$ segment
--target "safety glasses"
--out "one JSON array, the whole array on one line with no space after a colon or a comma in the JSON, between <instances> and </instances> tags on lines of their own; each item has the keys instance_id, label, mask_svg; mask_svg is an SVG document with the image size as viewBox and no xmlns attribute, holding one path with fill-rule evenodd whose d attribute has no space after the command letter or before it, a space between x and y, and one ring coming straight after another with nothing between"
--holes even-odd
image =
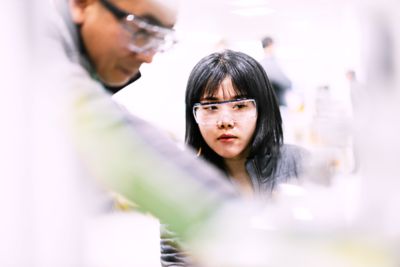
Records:
<instances>
[{"instance_id":1,"label":"safety glasses","mask_svg":"<svg viewBox=\"0 0 400 267\"><path fill-rule=\"evenodd\" d=\"M128 32L130 36L127 48L136 53L157 52L163 52L173 47L173 45L177 42L174 29L172 29L152 24L139 17L124 11L112 4L107 0L100 0L101 4L119 20L123 28Z\"/></svg>"},{"instance_id":2,"label":"safety glasses","mask_svg":"<svg viewBox=\"0 0 400 267\"><path fill-rule=\"evenodd\" d=\"M238 122L243 121L247 119L253 118L257 116L257 112L256 103L254 99L236 99L232 100L217 102L208 102L198 103L194 104L193 108L193 112L195 119L198 124L205 125L217 125L219 120L224 116L229 116L233 121Z\"/></svg>"}]
</instances>

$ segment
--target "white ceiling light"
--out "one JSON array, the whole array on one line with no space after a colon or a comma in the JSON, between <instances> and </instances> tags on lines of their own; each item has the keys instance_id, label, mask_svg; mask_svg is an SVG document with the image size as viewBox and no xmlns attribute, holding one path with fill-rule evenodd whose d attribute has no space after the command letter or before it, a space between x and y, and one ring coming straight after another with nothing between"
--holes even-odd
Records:
<instances>
[{"instance_id":1,"label":"white ceiling light","mask_svg":"<svg viewBox=\"0 0 400 267\"><path fill-rule=\"evenodd\" d=\"M229 3L233 6L240 7L249 7L264 6L266 5L266 1L264 0L235 0Z\"/></svg>"},{"instance_id":2,"label":"white ceiling light","mask_svg":"<svg viewBox=\"0 0 400 267\"><path fill-rule=\"evenodd\" d=\"M274 9L266 7L246 7L248 8L243 8L232 10L231 13L242 16L252 17L253 16L260 16L269 15L276 12Z\"/></svg>"}]
</instances>

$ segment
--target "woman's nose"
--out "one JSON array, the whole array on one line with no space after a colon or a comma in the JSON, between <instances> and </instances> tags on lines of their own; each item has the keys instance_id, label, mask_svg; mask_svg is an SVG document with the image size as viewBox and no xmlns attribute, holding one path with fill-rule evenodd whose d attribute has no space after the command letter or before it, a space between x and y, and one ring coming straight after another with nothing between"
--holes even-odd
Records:
<instances>
[{"instance_id":1,"label":"woman's nose","mask_svg":"<svg viewBox=\"0 0 400 267\"><path fill-rule=\"evenodd\" d=\"M233 127L235 122L234 121L232 117L230 116L228 116L224 115L219 118L217 122L217 126L220 128L231 128Z\"/></svg>"}]
</instances>

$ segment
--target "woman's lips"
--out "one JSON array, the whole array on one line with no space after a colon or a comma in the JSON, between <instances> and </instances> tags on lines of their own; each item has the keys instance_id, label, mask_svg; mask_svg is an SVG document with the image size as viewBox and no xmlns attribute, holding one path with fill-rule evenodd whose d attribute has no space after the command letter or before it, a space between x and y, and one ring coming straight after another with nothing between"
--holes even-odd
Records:
<instances>
[{"instance_id":1,"label":"woman's lips","mask_svg":"<svg viewBox=\"0 0 400 267\"><path fill-rule=\"evenodd\" d=\"M224 135L219 136L218 139L219 141L226 142L230 142L237 138L236 136L232 135L222 134Z\"/></svg>"}]
</instances>

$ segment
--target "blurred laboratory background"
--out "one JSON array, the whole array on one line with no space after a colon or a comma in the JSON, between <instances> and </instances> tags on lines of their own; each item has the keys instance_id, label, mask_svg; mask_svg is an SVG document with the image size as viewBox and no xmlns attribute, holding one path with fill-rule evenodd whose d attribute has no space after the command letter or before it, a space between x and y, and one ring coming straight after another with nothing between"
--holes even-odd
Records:
<instances>
[{"instance_id":1,"label":"blurred laboratory background","mask_svg":"<svg viewBox=\"0 0 400 267\"><path fill-rule=\"evenodd\" d=\"M398 117L399 83L399 47L400 30L396 13L400 7L396 1L355 0L351 1L307 0L202 0L202 1L181 1L181 11L176 28L179 41L175 48L167 53L155 55L154 64L142 66L142 79L114 95L115 99L129 110L151 122L171 136L178 144L182 144L184 139L184 92L189 73L199 59L212 52L227 48L244 52L261 61L265 55L261 43L262 37L269 36L274 39L275 55L282 69L292 82L291 88L286 95L286 106L281 106L283 121L285 142L302 145L315 153L314 179L306 197L288 197L291 201L305 204L298 210L294 208L293 212L305 220L314 220L314 227L340 225L361 221L356 228L362 229L371 227L378 232L390 233L399 231L394 222L400 222L400 217L396 215L392 203L400 201L395 192L400 184L396 156L400 143L395 136L399 131ZM354 266L366 266L368 250L362 255L366 260L355 261ZM322 256L321 263L317 260L304 266L328 266ZM387 258L378 253L384 260L371 263L371 266L386 265ZM329 166L320 171L318 166L322 162L328 162ZM338 267L348 263L338 261Z\"/></svg>"},{"instance_id":2,"label":"blurred laboratory background","mask_svg":"<svg viewBox=\"0 0 400 267\"><path fill-rule=\"evenodd\" d=\"M286 105L282 107L285 142L302 145L317 154L315 166L319 166L318 159L328 164L320 173L315 169L314 179L298 193L282 188L282 209L289 207L295 216L287 218L288 214L277 213L289 222L308 222L311 228L321 230L351 226L361 231L376 234L368 237L368 247L354 230L339 231L338 236L350 235L349 241L343 246L353 253L341 253L337 262L332 261L341 249L333 250L344 243L345 237L320 247L317 241L311 246L323 255L317 265L300 266L399 266L400 261L392 252L399 249L400 217L396 204L400 202L400 175L398 155L400 151L399 95L400 61L400 5L397 0L182 0L176 29L178 43L172 50L155 56L152 64L141 66L142 77L113 96L115 100L131 112L154 124L181 146L184 139L185 124L184 93L189 73L198 60L212 52L227 48L244 52L261 61L265 55L261 43L262 37L269 36L274 39L275 55L283 71L290 78L292 85L286 96ZM5 214L12 214L3 221L0 236L10 236L11 242L0 241L0 248L10 254L0 256L0 263L13 263L10 259L16 251L31 251L27 257L18 261L20 267L35 257L35 252L27 247L34 237L30 232L31 213L19 212L29 210L23 198L16 196L29 190L23 177L30 170L19 166L29 166L30 155L23 154L24 149L32 144L7 140L27 140L22 135L30 128L25 108L13 105L15 99L29 99L30 92L26 93L27 82L20 81L18 73L30 73L25 62L29 57L28 39L34 32L27 21L19 21L9 14L0 17L2 28L11 21L18 23L3 34L6 38L19 43L6 42L2 44L1 58L5 60L0 71L6 73L1 93L8 97L1 100L1 120L16 127L1 132L2 149L1 162L9 162L2 171L2 176L15 176L16 180L2 183L0 191L0 202ZM90 267L159 267L159 230L157 220L148 215L121 211L112 217L104 217L88 222L83 256ZM37 8L30 4L24 6L16 2L7 4L10 10L27 14ZM16 239L11 237L19 228L23 233ZM14 49L21 49L21 53L13 56ZM22 239L26 248L19 247ZM50 197L54 193L45 191Z\"/></svg>"},{"instance_id":3,"label":"blurred laboratory background","mask_svg":"<svg viewBox=\"0 0 400 267\"><path fill-rule=\"evenodd\" d=\"M230 49L242 51L261 61L265 56L261 42L262 38L268 36L274 39L275 57L292 84L286 95L286 105L281 107L283 121L285 142L302 145L314 152L315 158L311 187L306 189L306 197L289 197L293 214L299 214L300 220L314 221L313 227L354 224L360 229L374 229L380 236L371 238L381 240L381 233L385 238L400 230L395 225L400 219L391 203L400 202L395 189L400 185L397 159L400 143L395 136L399 133L398 115L399 87L399 20L396 14L400 7L396 1L355 0L351 1L307 0L204 0L200 1L182 1L180 17L176 26L179 42L173 50L155 57L154 64L143 66L141 79L115 95L115 99L133 113L148 120L171 136L180 145L184 139L184 92L189 73L198 60L209 53L223 49ZM368 249L361 253L361 260L350 257L354 265L339 261L331 266L365 266L368 261L372 266L391 265L386 253L387 243L379 241L378 249L386 252L375 256L381 257L382 261L369 261ZM327 266L328 257L322 259L306 266ZM293 207L295 202L304 204L298 211ZM320 169L322 162L329 164Z\"/></svg>"}]
</instances>

